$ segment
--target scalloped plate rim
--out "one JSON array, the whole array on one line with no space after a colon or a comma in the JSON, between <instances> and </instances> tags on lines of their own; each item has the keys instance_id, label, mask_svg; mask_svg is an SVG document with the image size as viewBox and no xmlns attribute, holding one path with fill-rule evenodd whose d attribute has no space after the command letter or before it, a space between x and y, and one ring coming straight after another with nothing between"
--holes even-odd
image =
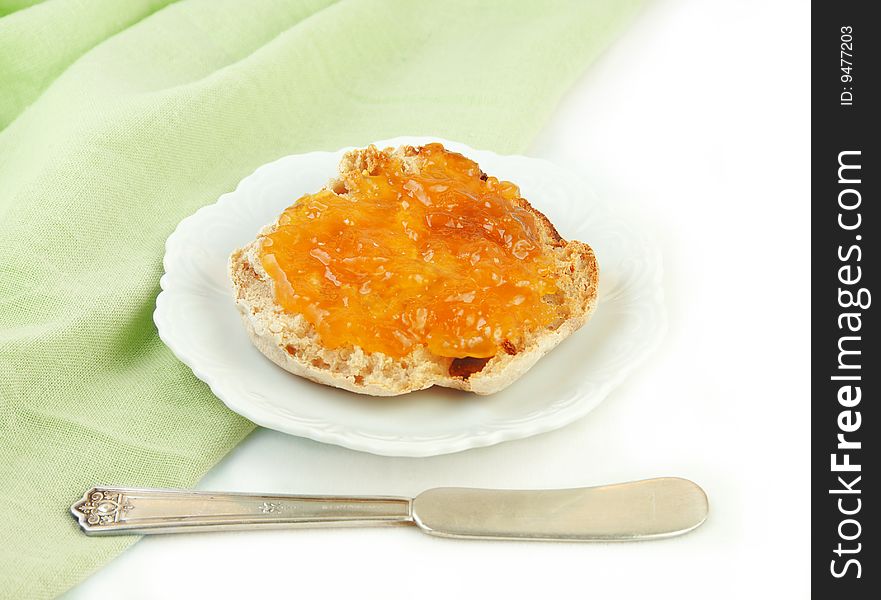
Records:
<instances>
[{"instance_id":1,"label":"scalloped plate rim","mask_svg":"<svg viewBox=\"0 0 881 600\"><path fill-rule=\"evenodd\" d=\"M289 434L339 446L380 455L404 457L424 457L458 452L528 437L560 428L582 418L606 398L659 344L667 329L666 313L663 298L661 257L659 251L646 258L654 263L651 268L654 300L656 312L652 330L638 351L630 355L628 362L591 391L584 400L578 403L578 396L586 396L580 387L564 398L547 404L562 407L506 426L504 420L457 433L418 438L385 437L311 418L285 419L279 414L267 414L265 410L233 389L228 389L223 379L204 369L188 348L171 334L165 320L166 303L172 301L171 281L174 270L175 246L187 228L212 212L228 206L248 187L280 164L316 155L338 155L355 147L349 146L336 151L321 150L283 156L260 166L239 182L234 190L223 194L213 203L202 207L180 221L166 241L163 262L164 273L160 279L160 289L153 316L161 340L228 408L258 425ZM465 144L434 136L400 136L373 143L381 147L437 141L452 149L465 153L491 155L503 160L515 160L541 164L558 171L562 168L547 160L514 154L504 155L485 150L476 150ZM652 242L641 231L642 245L653 246ZM577 178L585 186L583 193L596 198L583 181ZM607 206L600 206L606 213L610 212Z\"/></svg>"}]
</instances>

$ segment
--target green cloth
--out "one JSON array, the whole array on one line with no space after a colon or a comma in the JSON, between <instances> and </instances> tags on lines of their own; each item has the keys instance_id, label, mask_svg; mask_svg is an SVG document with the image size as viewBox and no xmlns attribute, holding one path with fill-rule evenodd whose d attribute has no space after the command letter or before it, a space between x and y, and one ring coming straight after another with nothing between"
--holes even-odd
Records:
<instances>
[{"instance_id":1,"label":"green cloth","mask_svg":"<svg viewBox=\"0 0 881 600\"><path fill-rule=\"evenodd\" d=\"M0 0L0 506L0 597L39 598L58 595L135 541L137 537L88 538L80 534L67 508L92 484L189 487L254 427L226 409L158 339L151 317L162 269L163 243L180 220L229 190L261 164L287 154L353 145L402 134L432 134L503 152L523 151L582 68L605 47L620 24L636 10L638 1L606 0L468 2L463 0L302 0L292 1L190 0L174 3L163 0Z\"/></svg>"}]
</instances>

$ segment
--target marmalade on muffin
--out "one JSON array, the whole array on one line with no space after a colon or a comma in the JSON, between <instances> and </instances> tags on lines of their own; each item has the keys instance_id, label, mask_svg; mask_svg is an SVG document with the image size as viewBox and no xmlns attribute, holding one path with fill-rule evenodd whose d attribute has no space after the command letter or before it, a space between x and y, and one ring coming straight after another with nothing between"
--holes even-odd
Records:
<instances>
[{"instance_id":1,"label":"marmalade on muffin","mask_svg":"<svg viewBox=\"0 0 881 600\"><path fill-rule=\"evenodd\" d=\"M542 241L540 225L532 211L520 205L519 187L483 173L475 162L438 144L428 144L413 151L420 165L414 174L400 155L375 152L376 164L356 177L347 177L344 183L302 197L282 213L273 231L260 237L259 256L263 267L274 283L276 301L287 313L302 314L314 327L323 344L330 349L354 346L400 359L422 345L437 356L456 358L489 358L501 352L517 353L524 332L547 326L558 318L556 304L545 300L556 295L554 256Z\"/></svg>"}]
</instances>

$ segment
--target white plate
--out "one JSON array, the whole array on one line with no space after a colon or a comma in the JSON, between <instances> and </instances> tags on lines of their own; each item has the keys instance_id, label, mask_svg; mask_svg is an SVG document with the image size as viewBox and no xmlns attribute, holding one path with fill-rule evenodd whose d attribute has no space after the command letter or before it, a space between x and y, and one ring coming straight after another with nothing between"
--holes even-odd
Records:
<instances>
[{"instance_id":1,"label":"white plate","mask_svg":"<svg viewBox=\"0 0 881 600\"><path fill-rule=\"evenodd\" d=\"M288 156L263 166L242 181L234 191L182 221L167 241L163 275L154 318L161 339L229 408L263 427L363 451L391 456L427 456L455 452L524 437L559 428L587 414L654 349L666 327L659 251L604 202L590 194L582 180L546 161L475 150L463 144L435 138L400 137L376 143L380 147L436 141L477 161L485 172L518 183L525 198L554 222L563 238L585 240L595 249L600 267L599 305L591 320L506 390L484 398L438 387L394 398L367 397L308 382L277 367L251 345L233 301L226 270L228 254L256 237L256 232L302 195L320 189L336 171L343 150Z\"/></svg>"}]
</instances>

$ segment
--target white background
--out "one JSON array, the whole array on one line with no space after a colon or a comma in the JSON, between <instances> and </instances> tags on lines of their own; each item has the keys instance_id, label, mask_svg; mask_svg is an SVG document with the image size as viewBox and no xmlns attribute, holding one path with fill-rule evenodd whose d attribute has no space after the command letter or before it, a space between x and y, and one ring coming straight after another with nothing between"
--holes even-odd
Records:
<instances>
[{"instance_id":1,"label":"white background","mask_svg":"<svg viewBox=\"0 0 881 600\"><path fill-rule=\"evenodd\" d=\"M70 598L164 598L281 596L416 597L573 597L792 598L809 596L809 473L810 195L809 2L658 0L650 4L614 46L574 86L529 152L585 174L597 193L617 200L641 216L663 248L670 331L659 349L635 375L586 418L557 432L498 446L430 459L392 459L364 454L263 430L256 432L203 480L201 488L267 492L413 495L427 488L444 485L524 488L581 486L667 475L685 476L699 482L708 492L712 512L706 524L688 536L664 541L611 545L453 541L422 535L414 528L290 531L158 537L144 540L72 591Z\"/></svg>"}]
</instances>

